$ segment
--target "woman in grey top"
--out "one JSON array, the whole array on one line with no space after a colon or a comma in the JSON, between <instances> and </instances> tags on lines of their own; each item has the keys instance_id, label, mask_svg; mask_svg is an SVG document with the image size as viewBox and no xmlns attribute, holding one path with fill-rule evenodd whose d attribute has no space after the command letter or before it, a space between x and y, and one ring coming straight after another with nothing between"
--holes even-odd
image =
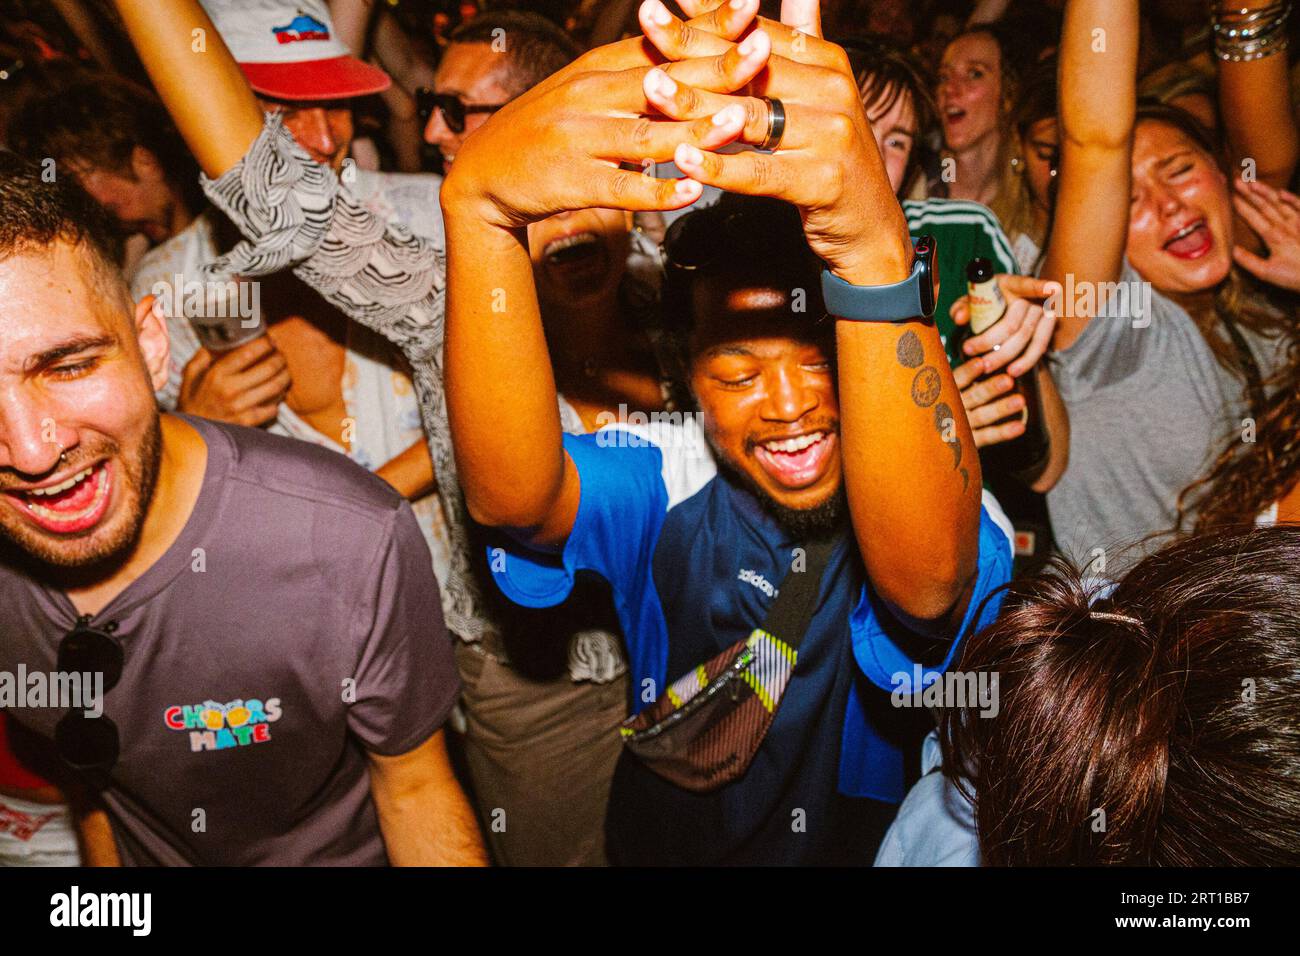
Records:
<instances>
[{"instance_id":1,"label":"woman in grey top","mask_svg":"<svg viewBox=\"0 0 1300 956\"><path fill-rule=\"evenodd\" d=\"M1206 472L1230 436L1253 441L1254 415L1268 391L1268 380L1284 361L1286 340L1295 316L1269 305L1261 286L1247 274L1260 268L1237 247L1257 243L1246 224L1235 220L1233 208L1259 201L1257 192L1241 185L1234 197L1211 144L1188 115L1168 107L1136 105L1138 6L1136 0L1070 0L1060 51L1061 162L1056 212L1041 276L1061 282L1054 372L1071 416L1070 468L1048 497L1054 532L1067 555L1098 574L1115 574L1155 548L1159 535L1177 525L1180 493ZM1285 103L1285 56L1220 61L1220 92L1228 144L1241 169L1281 187L1297 163L1296 129ZM1221 44L1220 56L1242 54Z\"/></svg>"}]
</instances>

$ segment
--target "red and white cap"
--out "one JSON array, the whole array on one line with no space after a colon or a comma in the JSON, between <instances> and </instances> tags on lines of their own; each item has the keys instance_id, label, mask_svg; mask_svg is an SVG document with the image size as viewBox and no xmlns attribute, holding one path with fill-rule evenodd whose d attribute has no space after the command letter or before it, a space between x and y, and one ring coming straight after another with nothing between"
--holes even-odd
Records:
<instances>
[{"instance_id":1,"label":"red and white cap","mask_svg":"<svg viewBox=\"0 0 1300 956\"><path fill-rule=\"evenodd\" d=\"M254 91L266 97L288 100L332 100L380 93L391 85L390 77L383 71L352 56L345 44L335 37L333 24L324 0L200 0Z\"/></svg>"}]
</instances>

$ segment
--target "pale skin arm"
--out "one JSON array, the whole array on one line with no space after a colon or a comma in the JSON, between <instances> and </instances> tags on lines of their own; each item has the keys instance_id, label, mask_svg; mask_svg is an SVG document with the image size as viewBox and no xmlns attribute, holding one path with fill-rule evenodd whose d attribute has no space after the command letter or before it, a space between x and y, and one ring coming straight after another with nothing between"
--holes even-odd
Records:
<instances>
[{"instance_id":1,"label":"pale skin arm","mask_svg":"<svg viewBox=\"0 0 1300 956\"><path fill-rule=\"evenodd\" d=\"M422 86L432 86L435 71L420 57L416 54L409 40L391 13L382 10L376 23L373 37L375 53L384 67L404 91L412 91Z\"/></svg>"},{"instance_id":2,"label":"pale skin arm","mask_svg":"<svg viewBox=\"0 0 1300 956\"><path fill-rule=\"evenodd\" d=\"M381 830L390 861L394 866L487 866L487 857L474 813L453 771L446 749L444 732L440 730L419 746L399 756L369 755L371 790L376 805Z\"/></svg>"},{"instance_id":3,"label":"pale skin arm","mask_svg":"<svg viewBox=\"0 0 1300 956\"><path fill-rule=\"evenodd\" d=\"M386 136L396 153L399 170L416 173L420 168L420 147L422 131L414 99L409 91L432 82L433 73L412 51L405 35L387 12L382 10L376 18L374 0L331 0L330 9L338 38L348 46L354 56L364 57L368 34L371 39L375 55L383 67L393 79L393 85L380 94L388 110Z\"/></svg>"},{"instance_id":4,"label":"pale skin arm","mask_svg":"<svg viewBox=\"0 0 1300 956\"><path fill-rule=\"evenodd\" d=\"M335 30L335 38L346 45L353 55L360 56L364 51L374 8L374 0L329 0L328 6Z\"/></svg>"},{"instance_id":5,"label":"pale skin arm","mask_svg":"<svg viewBox=\"0 0 1300 956\"><path fill-rule=\"evenodd\" d=\"M1060 50L1059 80L1060 166L1056 212L1041 276L1059 282L1071 273L1076 283L1114 282L1120 275L1127 234L1131 181L1131 145L1135 118L1138 17L1137 0L1068 0ZM1092 316L1071 310L1058 318L1054 347L1062 350L1076 341ZM1104 38L1104 52L1093 47Z\"/></svg>"},{"instance_id":6,"label":"pale skin arm","mask_svg":"<svg viewBox=\"0 0 1300 956\"><path fill-rule=\"evenodd\" d=\"M413 50L409 41L391 14L384 10L375 15L375 0L331 0L330 7L338 38L347 45L354 56L361 57L365 54L367 36L369 35L375 53L383 67L393 79L396 85L406 90L412 90L432 83L433 72Z\"/></svg>"},{"instance_id":7,"label":"pale skin arm","mask_svg":"<svg viewBox=\"0 0 1300 956\"><path fill-rule=\"evenodd\" d=\"M423 130L414 97L399 86L395 84L380 94L388 109L388 115L385 130L386 137L394 151L398 171L412 173L419 172L421 168L420 154Z\"/></svg>"},{"instance_id":8,"label":"pale skin arm","mask_svg":"<svg viewBox=\"0 0 1300 956\"><path fill-rule=\"evenodd\" d=\"M262 130L263 114L236 63L197 0L114 0L126 30L158 93L181 134L205 174L214 180L238 163ZM202 38L203 52L193 49Z\"/></svg>"},{"instance_id":9,"label":"pale skin arm","mask_svg":"<svg viewBox=\"0 0 1300 956\"><path fill-rule=\"evenodd\" d=\"M411 51L410 43L392 15L385 11L379 15L374 32L374 50L381 64L394 79L393 85L381 95L388 109L387 137L397 156L399 170L417 173L421 167L421 148L423 132L413 91L422 86L433 85L434 71Z\"/></svg>"},{"instance_id":10,"label":"pale skin arm","mask_svg":"<svg viewBox=\"0 0 1300 956\"><path fill-rule=\"evenodd\" d=\"M1044 363L1035 371L1043 415L1044 427L1049 439L1049 456L1043 471L1029 483L1030 489L1043 495L1055 486L1068 468L1070 441L1070 429L1067 409L1048 367Z\"/></svg>"},{"instance_id":11,"label":"pale skin arm","mask_svg":"<svg viewBox=\"0 0 1300 956\"><path fill-rule=\"evenodd\" d=\"M1216 58L1221 119L1228 147L1232 174L1240 178L1245 160L1253 161L1257 180L1277 189L1287 188L1295 170L1300 147L1289 95L1288 57L1286 51L1263 58L1245 62L1222 61ZM1217 7L1255 10L1269 5L1267 0L1234 0L1230 3L1217 0Z\"/></svg>"},{"instance_id":12,"label":"pale skin arm","mask_svg":"<svg viewBox=\"0 0 1300 956\"><path fill-rule=\"evenodd\" d=\"M436 488L436 483L433 465L426 441L420 439L376 470L376 474L387 482L408 500L416 500L433 492Z\"/></svg>"}]
</instances>

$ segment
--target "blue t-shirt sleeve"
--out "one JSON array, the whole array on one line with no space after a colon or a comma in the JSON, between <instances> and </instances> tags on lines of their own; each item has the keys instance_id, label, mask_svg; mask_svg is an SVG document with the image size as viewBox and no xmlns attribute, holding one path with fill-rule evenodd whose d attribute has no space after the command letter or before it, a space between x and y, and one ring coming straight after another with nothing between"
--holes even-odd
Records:
<instances>
[{"instance_id":1,"label":"blue t-shirt sleeve","mask_svg":"<svg viewBox=\"0 0 1300 956\"><path fill-rule=\"evenodd\" d=\"M575 572L585 569L600 574L616 592L628 593L637 578L649 573L654 548L667 511L668 494L662 477L662 452L653 444L622 432L606 431L592 434L563 436L564 446L577 468L580 482L580 503L574 525L561 553L538 552L505 537L488 547L489 564L498 587L511 600L526 607L551 607L564 601L572 590Z\"/></svg>"},{"instance_id":2,"label":"blue t-shirt sleeve","mask_svg":"<svg viewBox=\"0 0 1300 956\"><path fill-rule=\"evenodd\" d=\"M881 605L881 599L865 584L851 619L852 642L856 661L867 678L878 687L892 692L897 688L908 694L918 689L912 686L916 662L900 647L883 622L891 620ZM991 623L1000 609L1002 598L1001 592L986 602L988 595L1009 580L1012 566L1011 546L1006 533L982 506L979 534L978 578L960 628L941 664L923 669L921 682L927 683L950 667L959 650L960 638ZM906 675L901 682L895 675Z\"/></svg>"}]
</instances>

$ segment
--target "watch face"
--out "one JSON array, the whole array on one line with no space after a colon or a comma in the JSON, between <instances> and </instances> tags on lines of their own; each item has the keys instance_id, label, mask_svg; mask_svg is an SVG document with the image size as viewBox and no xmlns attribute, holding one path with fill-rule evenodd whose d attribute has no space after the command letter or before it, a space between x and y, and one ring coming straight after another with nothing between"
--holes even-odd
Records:
<instances>
[{"instance_id":1,"label":"watch face","mask_svg":"<svg viewBox=\"0 0 1300 956\"><path fill-rule=\"evenodd\" d=\"M937 243L933 236L926 235L919 237L914 247L915 260L922 265L919 280L920 303L923 316L931 319L936 308L937 296L938 274L935 264L937 253Z\"/></svg>"}]
</instances>

